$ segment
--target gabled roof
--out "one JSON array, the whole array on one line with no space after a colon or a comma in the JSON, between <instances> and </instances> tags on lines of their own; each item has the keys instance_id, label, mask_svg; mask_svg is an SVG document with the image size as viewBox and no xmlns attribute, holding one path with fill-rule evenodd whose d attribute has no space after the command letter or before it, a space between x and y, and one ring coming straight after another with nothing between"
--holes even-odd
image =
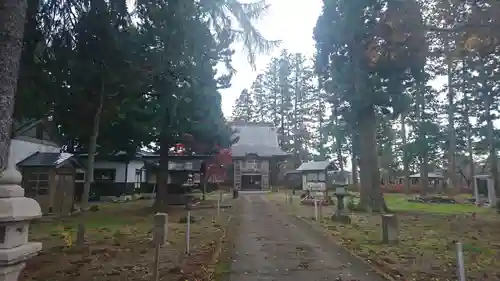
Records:
<instances>
[{"instance_id":1,"label":"gabled roof","mask_svg":"<svg viewBox=\"0 0 500 281\"><path fill-rule=\"evenodd\" d=\"M289 155L281 149L278 143L278 135L276 130L272 124L264 123L254 123L236 122L231 124L232 128L236 131L235 136L239 138L238 142L231 147L231 152L233 157L243 157L249 154L255 154L262 157L283 156Z\"/></svg>"},{"instance_id":2,"label":"gabled roof","mask_svg":"<svg viewBox=\"0 0 500 281\"><path fill-rule=\"evenodd\" d=\"M332 161L327 160L325 161L314 161L303 163L297 169L297 171L321 171L326 170L330 166L334 169L336 169L336 167L333 163Z\"/></svg>"},{"instance_id":3,"label":"gabled roof","mask_svg":"<svg viewBox=\"0 0 500 281\"><path fill-rule=\"evenodd\" d=\"M77 163L75 159L73 154L67 153L61 152L63 153L53 152L36 152L23 160L16 164L19 167L56 167L54 168L60 167L69 162L73 160L73 163Z\"/></svg>"}]
</instances>

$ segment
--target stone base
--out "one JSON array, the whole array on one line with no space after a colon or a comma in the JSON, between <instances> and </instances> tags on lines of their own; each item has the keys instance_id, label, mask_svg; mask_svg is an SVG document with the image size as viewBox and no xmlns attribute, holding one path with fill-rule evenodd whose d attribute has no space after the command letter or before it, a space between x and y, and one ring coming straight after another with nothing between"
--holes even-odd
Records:
<instances>
[{"instance_id":1,"label":"stone base","mask_svg":"<svg viewBox=\"0 0 500 281\"><path fill-rule=\"evenodd\" d=\"M17 281L21 271L23 270L25 266L25 262L21 262L23 263L20 263L8 266L0 266L0 281Z\"/></svg>"},{"instance_id":2,"label":"stone base","mask_svg":"<svg viewBox=\"0 0 500 281\"><path fill-rule=\"evenodd\" d=\"M17 264L24 261L37 254L42 248L42 244L37 242L31 242L24 245L10 249L4 249L0 250L0 267L12 265Z\"/></svg>"}]
</instances>

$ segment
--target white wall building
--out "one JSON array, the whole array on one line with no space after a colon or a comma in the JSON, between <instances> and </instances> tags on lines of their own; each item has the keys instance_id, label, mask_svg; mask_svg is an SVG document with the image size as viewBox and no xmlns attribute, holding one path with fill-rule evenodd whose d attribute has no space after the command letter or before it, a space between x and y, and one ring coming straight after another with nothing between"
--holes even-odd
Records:
<instances>
[{"instance_id":1,"label":"white wall building","mask_svg":"<svg viewBox=\"0 0 500 281\"><path fill-rule=\"evenodd\" d=\"M11 167L37 152L49 152L53 153L61 151L60 145L58 145L48 131L46 122L40 120L36 121L26 122L22 124L18 122L14 122L13 127L13 132L10 147L8 163Z\"/></svg>"}]
</instances>

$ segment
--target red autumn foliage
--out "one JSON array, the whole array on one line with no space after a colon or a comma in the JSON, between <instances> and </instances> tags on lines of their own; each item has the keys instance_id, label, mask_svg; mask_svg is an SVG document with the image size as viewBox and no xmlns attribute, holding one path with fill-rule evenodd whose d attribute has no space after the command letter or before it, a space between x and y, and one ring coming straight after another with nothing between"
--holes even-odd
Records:
<instances>
[{"instance_id":1,"label":"red autumn foliage","mask_svg":"<svg viewBox=\"0 0 500 281\"><path fill-rule=\"evenodd\" d=\"M230 149L220 149L214 157L212 161L207 167L207 175L210 182L219 182L224 181L227 175L227 166L232 163L232 155Z\"/></svg>"}]
</instances>

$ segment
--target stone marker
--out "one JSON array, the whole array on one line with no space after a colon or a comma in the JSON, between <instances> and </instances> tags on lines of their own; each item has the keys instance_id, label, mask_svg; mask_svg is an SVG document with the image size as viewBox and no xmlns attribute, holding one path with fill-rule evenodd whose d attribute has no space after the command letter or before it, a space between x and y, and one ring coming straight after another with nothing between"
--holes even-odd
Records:
<instances>
[{"instance_id":1,"label":"stone marker","mask_svg":"<svg viewBox=\"0 0 500 281\"><path fill-rule=\"evenodd\" d=\"M163 246L165 245L167 241L168 229L168 215L165 213L158 213L154 215L153 238L153 243L156 245Z\"/></svg>"},{"instance_id":2,"label":"stone marker","mask_svg":"<svg viewBox=\"0 0 500 281\"><path fill-rule=\"evenodd\" d=\"M399 228L398 223L397 216L392 214L383 214L382 216L381 214L382 226L382 241L383 243L394 244L398 242L398 238Z\"/></svg>"},{"instance_id":3,"label":"stone marker","mask_svg":"<svg viewBox=\"0 0 500 281\"><path fill-rule=\"evenodd\" d=\"M152 281L159 281L159 273L160 255L161 247L167 243L168 235L168 215L165 213L158 213L154 215L153 230L153 242L155 245L155 255L154 262L153 277Z\"/></svg>"},{"instance_id":4,"label":"stone marker","mask_svg":"<svg viewBox=\"0 0 500 281\"><path fill-rule=\"evenodd\" d=\"M79 247L83 247L85 244L85 228L84 224L80 223L77 228L76 245Z\"/></svg>"},{"instance_id":5,"label":"stone marker","mask_svg":"<svg viewBox=\"0 0 500 281\"><path fill-rule=\"evenodd\" d=\"M28 242L29 224L32 219L40 217L42 214L39 204L33 199L24 197L24 190L20 185L22 179L20 174L14 167L8 167L0 176L0 281L17 281L20 273L24 266L27 259L37 254L42 249L42 243Z\"/></svg>"}]
</instances>

